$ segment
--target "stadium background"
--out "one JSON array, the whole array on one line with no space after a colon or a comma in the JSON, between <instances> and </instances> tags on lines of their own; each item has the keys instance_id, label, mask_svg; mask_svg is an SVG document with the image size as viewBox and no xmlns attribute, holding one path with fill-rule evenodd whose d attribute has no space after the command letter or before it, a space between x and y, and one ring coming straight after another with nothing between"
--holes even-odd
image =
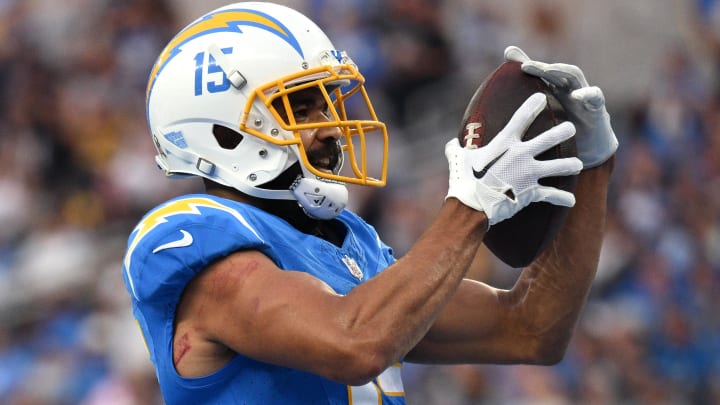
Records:
<instances>
[{"instance_id":1,"label":"stadium background","mask_svg":"<svg viewBox=\"0 0 720 405\"><path fill-rule=\"evenodd\" d=\"M381 191L353 190L353 208L364 214L402 255L433 216L444 196L446 181L442 146L456 132L463 108L475 86L501 61L504 46L518 44L536 59L580 64L591 83L603 87L621 146L611 191L608 229L597 281L566 358L558 366L405 366L404 371L410 404L716 404L720 402L720 107L717 72L720 54L720 5L715 0L558 0L552 1L300 0L287 2L315 18L339 47L347 49L368 78L377 109L391 127L390 185ZM121 274L121 260L128 233L145 210L168 197L200 187L195 181L166 181L155 168L144 113L144 85L154 58L171 36L193 18L226 2L181 0L0 0L0 403L8 405L160 405L154 375L130 314ZM480 252L472 276L502 286L510 286L517 273Z\"/></svg>"}]
</instances>

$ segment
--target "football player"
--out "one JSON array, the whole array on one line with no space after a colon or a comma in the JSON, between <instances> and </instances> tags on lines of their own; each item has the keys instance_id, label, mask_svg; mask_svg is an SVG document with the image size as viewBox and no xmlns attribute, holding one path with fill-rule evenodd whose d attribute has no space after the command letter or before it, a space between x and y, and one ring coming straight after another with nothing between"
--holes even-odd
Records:
<instances>
[{"instance_id":1,"label":"football player","mask_svg":"<svg viewBox=\"0 0 720 405\"><path fill-rule=\"evenodd\" d=\"M606 194L616 143L599 89L588 86L581 71L574 66L545 64L530 60L519 48L508 48L506 58L523 62L523 69L550 81L575 122L560 124L526 143L520 137L546 104L545 95L530 96L488 147L465 149L454 139L445 146L450 172L449 193L435 220L404 257L397 258L374 229L347 208L347 184L381 187L386 182L388 139L386 126L378 119L363 84L364 79L348 54L337 49L313 22L293 9L268 3L252 2L228 5L200 17L177 34L158 57L147 86L147 116L159 168L169 177L200 176L205 182L207 193L179 196L149 211L131 233L123 265L125 280L166 404L403 404L402 363L513 363L554 364L562 358L592 281L597 265L605 215ZM521 274L514 288L504 291L464 277L489 227L510 217L534 200L574 207L554 244ZM539 162L533 156L575 135L575 125L584 125L577 157ZM580 174L576 194L538 185L539 177Z\"/></svg>"}]
</instances>

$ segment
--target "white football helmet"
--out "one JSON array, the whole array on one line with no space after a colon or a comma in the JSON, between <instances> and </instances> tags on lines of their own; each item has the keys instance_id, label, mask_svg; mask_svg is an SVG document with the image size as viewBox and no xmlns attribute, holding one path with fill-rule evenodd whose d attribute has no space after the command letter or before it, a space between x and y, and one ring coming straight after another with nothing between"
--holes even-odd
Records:
<instances>
[{"instance_id":1,"label":"white football helmet","mask_svg":"<svg viewBox=\"0 0 720 405\"><path fill-rule=\"evenodd\" d=\"M386 180L388 143L386 126L378 120L364 86L364 78L346 53L336 50L322 30L308 18L293 9L270 3L244 2L225 6L208 13L187 26L172 39L159 56L150 74L146 95L147 117L157 151L156 162L168 176L201 176L259 198L297 200L309 216L322 219L334 218L347 204L346 183L383 187ZM308 158L299 131L323 127L338 127L342 133L340 158L332 170L322 170ZM317 88L328 102L327 121L316 123L297 123L293 115L284 113L290 105L287 97L295 91ZM298 162L303 172L289 189L278 190L262 187ZM383 157L368 158L367 147L369 142L381 146ZM350 167L341 171L342 161L347 161ZM369 134L377 135L378 142L367 138ZM378 167L370 167L370 161L376 162Z\"/></svg>"}]
</instances>

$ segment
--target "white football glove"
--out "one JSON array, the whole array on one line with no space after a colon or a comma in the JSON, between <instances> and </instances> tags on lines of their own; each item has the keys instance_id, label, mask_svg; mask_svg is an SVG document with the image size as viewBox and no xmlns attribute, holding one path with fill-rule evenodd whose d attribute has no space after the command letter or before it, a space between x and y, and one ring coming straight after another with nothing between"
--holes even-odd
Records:
<instances>
[{"instance_id":1,"label":"white football glove","mask_svg":"<svg viewBox=\"0 0 720 405\"><path fill-rule=\"evenodd\" d=\"M506 126L485 146L478 148L463 148L456 137L446 144L445 152L449 165L449 188L446 199L452 197L459 199L465 205L485 213L491 226L510 217L532 202L543 201L562 206L573 207L575 199L572 193L552 187L539 185L538 180L545 177L570 175L579 173L583 166L578 158L563 158L543 161L534 159L536 155L572 137L576 131L574 125L569 122L562 123L523 143L522 137L529 126L546 106L547 99L543 93L536 93L527 99L514 114Z\"/></svg>"},{"instance_id":2,"label":"white football glove","mask_svg":"<svg viewBox=\"0 0 720 405\"><path fill-rule=\"evenodd\" d=\"M618 148L618 141L611 126L610 117L605 107L605 100L602 90L598 87L589 85L581 69L574 65L559 63L550 64L532 60L519 48L514 46L510 46L505 49L504 56L506 61L513 61L522 63L522 69L525 73L542 78L550 85L553 93L569 115L570 119L577 127L577 133L576 140L578 156L582 161L585 169L598 166L610 158Z\"/></svg>"}]
</instances>

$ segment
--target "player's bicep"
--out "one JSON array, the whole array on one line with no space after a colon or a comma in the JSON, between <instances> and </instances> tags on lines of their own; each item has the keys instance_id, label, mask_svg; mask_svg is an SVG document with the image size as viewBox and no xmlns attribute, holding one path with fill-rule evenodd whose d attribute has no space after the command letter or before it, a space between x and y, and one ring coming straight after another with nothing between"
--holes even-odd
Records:
<instances>
[{"instance_id":1,"label":"player's bicep","mask_svg":"<svg viewBox=\"0 0 720 405\"><path fill-rule=\"evenodd\" d=\"M257 251L242 251L231 255L205 269L190 284L183 297L182 305L186 310L178 312L178 317L194 323L205 335L205 339L219 342L234 351L261 361L292 367L312 368L313 354L317 354L318 346L325 331L323 325L329 323L331 316L328 309L333 308L340 297L327 284L316 278L301 272L281 270L268 257Z\"/></svg>"}]
</instances>

